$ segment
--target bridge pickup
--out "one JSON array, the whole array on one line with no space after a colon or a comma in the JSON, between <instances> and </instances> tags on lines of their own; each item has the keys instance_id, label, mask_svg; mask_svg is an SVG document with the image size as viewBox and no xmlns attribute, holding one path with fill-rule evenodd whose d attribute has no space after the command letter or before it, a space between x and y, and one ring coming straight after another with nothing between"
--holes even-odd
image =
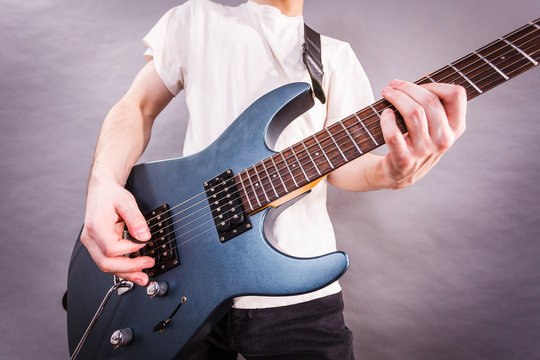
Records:
<instances>
[{"instance_id":1,"label":"bridge pickup","mask_svg":"<svg viewBox=\"0 0 540 360\"><path fill-rule=\"evenodd\" d=\"M138 251L130 254L129 257L148 256L154 258L155 264L153 268L143 270L150 277L156 277L180 264L176 240L174 232L172 217L168 204L165 204L145 214L148 226L152 235L150 240L145 243L148 244Z\"/></svg>"},{"instance_id":2,"label":"bridge pickup","mask_svg":"<svg viewBox=\"0 0 540 360\"><path fill-rule=\"evenodd\" d=\"M207 181L204 185L205 190L219 238L221 242L225 242L242 233L252 228L249 217L245 211L240 194L237 187L232 170L230 169L212 179Z\"/></svg>"}]
</instances>

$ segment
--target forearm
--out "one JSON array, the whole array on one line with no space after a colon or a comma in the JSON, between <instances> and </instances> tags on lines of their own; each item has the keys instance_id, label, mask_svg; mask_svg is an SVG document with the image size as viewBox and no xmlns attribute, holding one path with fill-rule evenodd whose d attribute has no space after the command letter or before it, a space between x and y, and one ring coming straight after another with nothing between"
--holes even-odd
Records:
<instances>
[{"instance_id":1,"label":"forearm","mask_svg":"<svg viewBox=\"0 0 540 360\"><path fill-rule=\"evenodd\" d=\"M148 143L154 118L148 114L144 114L141 108L136 101L124 97L108 113L103 123L96 147L92 168L89 181L89 185L97 181L113 181L123 186L132 167L142 154Z\"/></svg>"},{"instance_id":2,"label":"forearm","mask_svg":"<svg viewBox=\"0 0 540 360\"><path fill-rule=\"evenodd\" d=\"M124 187L126 181L131 169L143 152L150 138L151 129L155 118L172 99L172 95L165 86L156 72L152 60L142 68L125 96L109 111L104 121L98 140L88 185L85 223L80 239L85 246L100 269L141 285L148 283L148 275L141 270L154 266L154 260L146 255L131 259L122 255L139 250L141 245L122 238L122 231L126 225L129 233L140 241L148 241L151 236L145 219L138 208L136 200Z\"/></svg>"},{"instance_id":3,"label":"forearm","mask_svg":"<svg viewBox=\"0 0 540 360\"><path fill-rule=\"evenodd\" d=\"M96 149L90 177L89 186L98 181L113 181L123 187L131 169L143 152L147 145L150 138L151 130L154 120L167 104L172 100L172 96L161 80L154 68L153 61L149 61L138 74L127 92L119 102L110 110L105 119L100 133Z\"/></svg>"}]
</instances>

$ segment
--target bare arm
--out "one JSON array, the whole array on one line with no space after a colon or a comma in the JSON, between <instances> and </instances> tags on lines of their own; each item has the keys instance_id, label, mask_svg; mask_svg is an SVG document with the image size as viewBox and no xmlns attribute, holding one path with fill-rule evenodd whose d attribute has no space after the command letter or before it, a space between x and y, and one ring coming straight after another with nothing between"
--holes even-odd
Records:
<instances>
[{"instance_id":1,"label":"bare arm","mask_svg":"<svg viewBox=\"0 0 540 360\"><path fill-rule=\"evenodd\" d=\"M147 283L148 277L141 269L153 267L154 261L149 256L130 259L121 255L135 251L143 246L121 238L124 220L132 236L142 241L149 240L150 234L144 218L140 212L132 195L124 188L129 172L148 144L153 123L156 117L171 100L172 96L157 74L151 60L143 68L136 77L128 91L106 116L99 136L88 184L86 212L81 241L88 249L93 259L102 271L109 272L142 285Z\"/></svg>"},{"instance_id":2,"label":"bare arm","mask_svg":"<svg viewBox=\"0 0 540 360\"><path fill-rule=\"evenodd\" d=\"M463 87L447 84L430 84L418 86L409 82L395 80L382 90L383 96L394 105L403 116L408 130L406 136L400 133L393 111L385 110L381 116L381 124L383 135L389 151L386 156L380 156L368 154L346 165L330 174L327 180L332 184L342 189L354 191L362 191L386 188L398 189L411 185L426 174L438 161L444 153L465 130L466 96Z\"/></svg>"}]
</instances>

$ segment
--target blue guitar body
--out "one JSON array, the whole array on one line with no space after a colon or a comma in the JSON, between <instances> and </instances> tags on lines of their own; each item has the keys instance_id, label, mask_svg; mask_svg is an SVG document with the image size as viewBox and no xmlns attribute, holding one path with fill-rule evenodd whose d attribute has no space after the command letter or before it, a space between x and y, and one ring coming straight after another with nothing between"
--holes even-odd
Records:
<instances>
[{"instance_id":1,"label":"blue guitar body","mask_svg":"<svg viewBox=\"0 0 540 360\"><path fill-rule=\"evenodd\" d=\"M147 297L146 288L135 286L133 290L121 295L113 294L97 321L79 355L79 359L159 359L186 358L190 351L200 343L230 306L232 298L243 295L273 295L280 296L306 293L323 287L339 278L348 268L347 254L337 252L314 258L297 258L281 253L269 244L263 232L263 224L268 208L250 215L251 228L225 242L220 241L210 209L206 208L197 214L196 221L188 219L173 224L180 264L152 279L167 282L169 290L164 297ZM229 169L235 174L274 154L266 143L297 116L313 105L310 87L304 83L294 83L282 87L263 96L252 105L210 146L201 152L188 157L137 165L133 169L126 187L135 197L142 212L146 213L164 204L173 206L204 192L204 183ZM68 278L68 331L70 354L73 352L105 295L113 283L113 276L100 271L78 238L71 259ZM114 350L108 342L114 330L128 328L133 329L133 342ZM166 319L182 303L165 332L154 332L153 328L161 321Z\"/></svg>"}]
</instances>

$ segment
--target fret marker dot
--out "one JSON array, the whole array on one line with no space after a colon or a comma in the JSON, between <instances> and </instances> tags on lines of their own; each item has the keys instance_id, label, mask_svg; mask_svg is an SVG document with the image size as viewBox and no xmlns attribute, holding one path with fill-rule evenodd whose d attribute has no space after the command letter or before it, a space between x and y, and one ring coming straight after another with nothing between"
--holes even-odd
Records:
<instances>
[{"instance_id":1,"label":"fret marker dot","mask_svg":"<svg viewBox=\"0 0 540 360\"><path fill-rule=\"evenodd\" d=\"M256 185L258 188L259 184L260 183L255 183L255 187Z\"/></svg>"},{"instance_id":2,"label":"fret marker dot","mask_svg":"<svg viewBox=\"0 0 540 360\"><path fill-rule=\"evenodd\" d=\"M505 60L506 57L505 56L501 56L501 60Z\"/></svg>"},{"instance_id":3,"label":"fret marker dot","mask_svg":"<svg viewBox=\"0 0 540 360\"><path fill-rule=\"evenodd\" d=\"M316 152L315 155L318 156L319 154L319 152Z\"/></svg>"},{"instance_id":4,"label":"fret marker dot","mask_svg":"<svg viewBox=\"0 0 540 360\"><path fill-rule=\"evenodd\" d=\"M276 174L274 174L273 177L276 178Z\"/></svg>"},{"instance_id":5,"label":"fret marker dot","mask_svg":"<svg viewBox=\"0 0 540 360\"><path fill-rule=\"evenodd\" d=\"M295 167L296 165L297 164L292 164L292 167Z\"/></svg>"}]
</instances>

